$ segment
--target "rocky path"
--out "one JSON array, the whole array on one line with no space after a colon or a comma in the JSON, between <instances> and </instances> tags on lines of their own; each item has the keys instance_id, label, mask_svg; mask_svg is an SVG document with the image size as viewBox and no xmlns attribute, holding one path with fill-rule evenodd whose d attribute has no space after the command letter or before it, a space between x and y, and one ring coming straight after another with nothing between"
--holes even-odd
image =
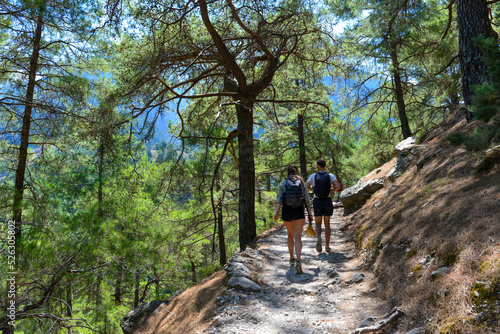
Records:
<instances>
[{"instance_id":1,"label":"rocky path","mask_svg":"<svg viewBox=\"0 0 500 334\"><path fill-rule=\"evenodd\" d=\"M219 297L220 307L214 321L204 333L247 333L292 334L348 333L358 327L364 319L371 317L375 320L389 311L387 305L376 297L372 274L361 270L359 260L355 256L354 243L346 241L339 231L341 225L340 212L335 211L331 219L332 233L331 252L318 253L315 248L315 239L303 235L302 264L304 275L297 275L294 267L289 265L285 228L274 232L260 241L256 250L249 250L237 255L233 263L242 263L251 270L247 275L261 287L260 291L240 291L235 288L228 289L223 296ZM364 324L369 325L370 321Z\"/></svg>"}]
</instances>

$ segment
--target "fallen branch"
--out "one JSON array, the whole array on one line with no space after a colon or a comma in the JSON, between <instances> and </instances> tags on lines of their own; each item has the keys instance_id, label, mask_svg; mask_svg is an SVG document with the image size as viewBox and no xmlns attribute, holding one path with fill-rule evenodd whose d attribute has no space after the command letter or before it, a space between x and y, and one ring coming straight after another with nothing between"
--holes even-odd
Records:
<instances>
[{"instance_id":1,"label":"fallen branch","mask_svg":"<svg viewBox=\"0 0 500 334\"><path fill-rule=\"evenodd\" d=\"M404 312L398 308L394 308L392 311L387 314L383 316L383 318L375 323L374 325L366 327L358 328L352 331L350 334L361 334L377 332L381 330L393 322L399 317L404 314Z\"/></svg>"}]
</instances>

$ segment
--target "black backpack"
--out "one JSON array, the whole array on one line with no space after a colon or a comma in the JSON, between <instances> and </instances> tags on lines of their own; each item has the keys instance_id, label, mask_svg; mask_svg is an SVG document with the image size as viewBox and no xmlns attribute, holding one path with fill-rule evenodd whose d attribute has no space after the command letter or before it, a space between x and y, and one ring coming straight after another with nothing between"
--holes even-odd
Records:
<instances>
[{"instance_id":1,"label":"black backpack","mask_svg":"<svg viewBox=\"0 0 500 334\"><path fill-rule=\"evenodd\" d=\"M331 188L331 180L330 176L328 172L317 172L315 175L315 185L313 189L316 196L316 197L321 198L326 198L329 196Z\"/></svg>"},{"instance_id":2,"label":"black backpack","mask_svg":"<svg viewBox=\"0 0 500 334\"><path fill-rule=\"evenodd\" d=\"M283 203L288 206L294 208L302 207L303 203L304 195L302 187L301 180L297 177L292 177L286 178L285 190L283 196Z\"/></svg>"}]
</instances>

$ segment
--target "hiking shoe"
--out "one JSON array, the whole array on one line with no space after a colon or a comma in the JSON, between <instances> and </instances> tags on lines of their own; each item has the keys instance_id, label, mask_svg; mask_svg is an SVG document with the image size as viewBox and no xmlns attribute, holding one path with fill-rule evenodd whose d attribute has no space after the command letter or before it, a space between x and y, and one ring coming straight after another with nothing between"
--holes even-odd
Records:
<instances>
[{"instance_id":1,"label":"hiking shoe","mask_svg":"<svg viewBox=\"0 0 500 334\"><path fill-rule=\"evenodd\" d=\"M290 265L293 266L295 265L296 260L297 259L293 258L291 259L290 260Z\"/></svg>"},{"instance_id":2,"label":"hiking shoe","mask_svg":"<svg viewBox=\"0 0 500 334\"><path fill-rule=\"evenodd\" d=\"M301 263L298 261L296 261L295 264L296 270L296 274L303 274L302 267L301 268Z\"/></svg>"},{"instance_id":3,"label":"hiking shoe","mask_svg":"<svg viewBox=\"0 0 500 334\"><path fill-rule=\"evenodd\" d=\"M322 239L320 238L317 239L316 249L318 252L322 252Z\"/></svg>"}]
</instances>

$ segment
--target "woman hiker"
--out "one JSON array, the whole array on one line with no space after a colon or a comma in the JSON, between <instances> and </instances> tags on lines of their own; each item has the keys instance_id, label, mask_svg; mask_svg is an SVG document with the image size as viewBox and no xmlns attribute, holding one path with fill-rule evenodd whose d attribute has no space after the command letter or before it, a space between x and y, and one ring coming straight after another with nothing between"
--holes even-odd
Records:
<instances>
[{"instance_id":1,"label":"woman hiker","mask_svg":"<svg viewBox=\"0 0 500 334\"><path fill-rule=\"evenodd\" d=\"M287 230L287 243L290 256L290 265L295 265L297 274L302 274L301 260L302 240L301 241L302 232L305 221L304 204L305 204L310 216L310 203L309 196L306 190L304 181L300 176L296 166L290 165L287 169L288 177L279 184L274 217L275 223L278 219L279 208L282 208L282 219ZM296 257L294 257L294 248Z\"/></svg>"}]
</instances>

